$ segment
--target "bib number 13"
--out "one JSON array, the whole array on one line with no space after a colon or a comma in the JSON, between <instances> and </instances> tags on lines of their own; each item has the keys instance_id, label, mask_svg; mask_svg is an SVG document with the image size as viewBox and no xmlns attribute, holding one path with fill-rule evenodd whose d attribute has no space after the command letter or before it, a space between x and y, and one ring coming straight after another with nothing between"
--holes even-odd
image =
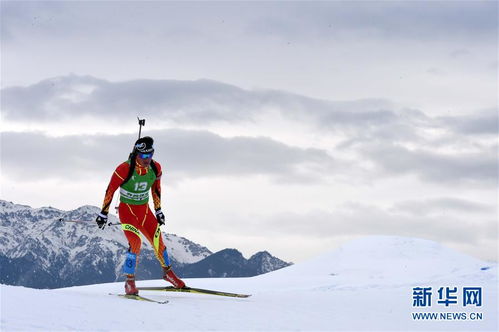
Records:
<instances>
[{"instance_id":1,"label":"bib number 13","mask_svg":"<svg viewBox=\"0 0 499 332\"><path fill-rule=\"evenodd\" d=\"M147 190L147 182L138 182L140 183L135 183L135 191L143 191Z\"/></svg>"}]
</instances>

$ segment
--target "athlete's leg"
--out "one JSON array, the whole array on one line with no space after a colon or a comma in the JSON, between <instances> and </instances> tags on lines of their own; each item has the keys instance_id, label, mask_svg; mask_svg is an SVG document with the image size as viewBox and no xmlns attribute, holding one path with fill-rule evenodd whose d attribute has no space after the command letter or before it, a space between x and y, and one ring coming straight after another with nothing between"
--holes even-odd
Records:
<instances>
[{"instance_id":1,"label":"athlete's leg","mask_svg":"<svg viewBox=\"0 0 499 332\"><path fill-rule=\"evenodd\" d=\"M162 235L160 227L154 214L147 205L147 210L145 220L145 222L141 225L140 230L151 244L153 246L156 257L160 263L162 267L163 271L163 278L168 281L172 283L176 288L181 288L185 287L185 283L180 279L176 276L171 267L171 265L166 248L164 244Z\"/></svg>"},{"instance_id":2,"label":"athlete's leg","mask_svg":"<svg viewBox=\"0 0 499 332\"><path fill-rule=\"evenodd\" d=\"M139 232L140 221L144 212L137 206L124 203L121 203L119 209L119 215L123 230L129 244L129 247L123 268L123 272L126 276L125 290L127 294L138 294L138 291L135 286L135 270L137 265L141 247L141 238Z\"/></svg>"}]
</instances>

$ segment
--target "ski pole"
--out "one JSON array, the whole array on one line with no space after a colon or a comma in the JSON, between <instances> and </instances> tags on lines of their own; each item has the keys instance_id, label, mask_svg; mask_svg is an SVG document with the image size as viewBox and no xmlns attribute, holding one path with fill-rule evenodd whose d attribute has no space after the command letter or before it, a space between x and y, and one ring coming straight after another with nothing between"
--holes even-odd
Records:
<instances>
[{"instance_id":1,"label":"ski pole","mask_svg":"<svg viewBox=\"0 0 499 332\"><path fill-rule=\"evenodd\" d=\"M66 220L62 218L60 218L56 220L62 222L86 223L93 223L96 221L92 220ZM106 225L109 226L121 225L121 223L114 223L110 222Z\"/></svg>"},{"instance_id":2,"label":"ski pole","mask_svg":"<svg viewBox=\"0 0 499 332\"><path fill-rule=\"evenodd\" d=\"M95 221L89 220L69 220L61 218L57 219L57 221L64 222L85 223L93 222Z\"/></svg>"}]
</instances>

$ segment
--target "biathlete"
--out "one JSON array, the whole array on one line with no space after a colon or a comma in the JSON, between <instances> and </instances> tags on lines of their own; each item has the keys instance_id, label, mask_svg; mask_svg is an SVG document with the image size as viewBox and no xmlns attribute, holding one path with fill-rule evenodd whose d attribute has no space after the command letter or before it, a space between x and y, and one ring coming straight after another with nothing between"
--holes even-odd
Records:
<instances>
[{"instance_id":1,"label":"biathlete","mask_svg":"<svg viewBox=\"0 0 499 332\"><path fill-rule=\"evenodd\" d=\"M172 269L168 254L161 235L160 226L165 224L165 216L161 209L161 178L162 172L160 164L152 159L154 152L153 141L151 137L146 136L137 140L129 159L118 166L112 176L107 188L102 208L96 219L99 228L104 229L107 223L109 208L116 190L120 187L119 218L125 235L129 243L129 247L123 268L123 272L126 276L125 289L126 294L138 294L135 282L135 272L141 247L141 238L139 232L143 234L153 247L156 257L160 263L163 270L163 278L177 288L185 288L185 283L177 277ZM151 190L155 212L154 214L149 207L149 190Z\"/></svg>"}]
</instances>

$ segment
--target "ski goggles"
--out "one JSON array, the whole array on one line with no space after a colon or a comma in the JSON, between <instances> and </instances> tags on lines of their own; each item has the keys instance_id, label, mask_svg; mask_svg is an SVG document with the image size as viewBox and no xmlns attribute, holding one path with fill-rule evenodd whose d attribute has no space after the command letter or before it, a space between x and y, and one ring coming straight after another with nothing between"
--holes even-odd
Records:
<instances>
[{"instance_id":1,"label":"ski goggles","mask_svg":"<svg viewBox=\"0 0 499 332\"><path fill-rule=\"evenodd\" d=\"M138 156L140 159L147 159L152 158L153 154L153 152L151 153L139 153Z\"/></svg>"}]
</instances>

